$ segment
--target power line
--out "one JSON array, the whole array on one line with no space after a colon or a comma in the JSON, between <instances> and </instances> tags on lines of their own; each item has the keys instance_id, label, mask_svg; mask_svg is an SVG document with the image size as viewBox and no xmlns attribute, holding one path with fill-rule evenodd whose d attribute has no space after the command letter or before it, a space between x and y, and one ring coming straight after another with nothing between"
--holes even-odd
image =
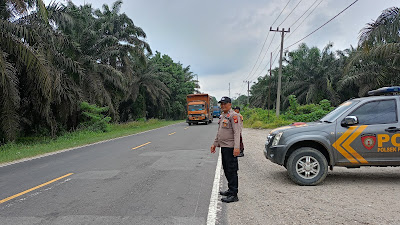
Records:
<instances>
[{"instance_id":1,"label":"power line","mask_svg":"<svg viewBox=\"0 0 400 225\"><path fill-rule=\"evenodd\" d=\"M277 52L273 62L272 64L274 64L279 54L279 52ZM278 47L279 49L279 46Z\"/></svg>"},{"instance_id":2,"label":"power line","mask_svg":"<svg viewBox=\"0 0 400 225\"><path fill-rule=\"evenodd\" d=\"M337 17L353 5L359 0L356 0L348 6L336 15L319 27L301 39L289 46L285 48L285 50L297 44L313 34L320 29Z\"/></svg>"},{"instance_id":3,"label":"power line","mask_svg":"<svg viewBox=\"0 0 400 225\"><path fill-rule=\"evenodd\" d=\"M286 17L278 26L279 28L286 20L293 12L297 7L303 0L300 0L297 4L292 10Z\"/></svg>"},{"instance_id":4,"label":"power line","mask_svg":"<svg viewBox=\"0 0 400 225\"><path fill-rule=\"evenodd\" d=\"M356 0L332 18L322 25L306 36L298 41L283 49L286 50L291 47L300 42L314 33L330 22L353 5L359 0ZM312 10L302 21L285 39L288 39L301 25L315 10L322 2L324 0L321 0ZM273 55L275 55L274 59L272 63L273 64L275 63L277 58L278 58L279 52L276 51L280 48L279 47L278 45L277 48L273 51ZM311 5L311 6L309 9L315 4L317 0ZM263 72L262 72L259 75L260 77ZM299 19L302 17L305 13L304 13ZM264 68L267 68L268 64L267 66ZM307 9L306 13L308 11Z\"/></svg>"},{"instance_id":5,"label":"power line","mask_svg":"<svg viewBox=\"0 0 400 225\"><path fill-rule=\"evenodd\" d=\"M307 10L296 20L294 20L296 21L289 26L289 27L293 27L298 21L300 21L301 18L314 6L317 1L318 1L320 0L315 0ZM321 1L322 3L322 0Z\"/></svg>"},{"instance_id":6,"label":"power line","mask_svg":"<svg viewBox=\"0 0 400 225\"><path fill-rule=\"evenodd\" d=\"M283 12L286 8L291 0L289 0L283 9L275 20L272 24L271 26L275 24L275 23Z\"/></svg>"},{"instance_id":7,"label":"power line","mask_svg":"<svg viewBox=\"0 0 400 225\"><path fill-rule=\"evenodd\" d=\"M253 77L257 72L259 69L261 65L261 63L264 59L269 50L270 47L273 41L276 34L275 32L268 47L266 51L265 52L265 53L261 61L260 62L260 63L257 68L254 72L254 74L253 74L249 77L247 78L253 78Z\"/></svg>"},{"instance_id":8,"label":"power line","mask_svg":"<svg viewBox=\"0 0 400 225\"><path fill-rule=\"evenodd\" d=\"M247 79L252 73L259 59L263 49L264 49L264 47L270 33L269 31L267 35L267 36L264 42L260 52L254 65L253 65L252 69L246 78Z\"/></svg>"},{"instance_id":9,"label":"power line","mask_svg":"<svg viewBox=\"0 0 400 225\"><path fill-rule=\"evenodd\" d=\"M268 32L267 37L266 37L262 47L255 63L253 66L253 67L249 74L247 75L246 80L250 77L253 72L254 69L257 64L258 61L264 48L265 44L266 43L269 36L270 32ZM278 16L272 24L271 26L275 24L275 23L281 15L288 5L289 4L291 0L289 0Z\"/></svg>"},{"instance_id":10,"label":"power line","mask_svg":"<svg viewBox=\"0 0 400 225\"><path fill-rule=\"evenodd\" d=\"M246 78L254 78L252 77L256 74L260 67L265 57L268 52L271 45L275 36L276 35L274 35L264 55L262 61L261 59L260 63L257 68L252 75L251 75ZM278 26L279 28L287 19L294 11L300 4L303 0L300 0L290 12L285 18ZM281 12L281 14L286 7L290 1L289 1ZM264 70L259 73L262 74ZM267 64L265 68L267 68L268 64ZM273 22L275 23L277 19ZM304 15L303 13L302 17ZM254 67L253 68L254 70Z\"/></svg>"},{"instance_id":11,"label":"power line","mask_svg":"<svg viewBox=\"0 0 400 225\"><path fill-rule=\"evenodd\" d=\"M286 38L286 39L290 39L288 38L301 26L304 22L315 10L322 2L324 0L321 0L313 9L301 22ZM319 1L317 0L313 3L314 5L316 1ZM300 16L299 20L301 18ZM309 8L310 9L312 6Z\"/></svg>"},{"instance_id":12,"label":"power line","mask_svg":"<svg viewBox=\"0 0 400 225\"><path fill-rule=\"evenodd\" d=\"M279 44L276 49L272 52L271 52L273 55L277 52L276 56L272 64L274 64L279 54L277 53L280 53L276 51L279 49ZM266 70L268 66L271 61L271 58L270 60L266 66L265 66L264 70L261 71L257 77L259 77L265 72L262 72Z\"/></svg>"},{"instance_id":13,"label":"power line","mask_svg":"<svg viewBox=\"0 0 400 225\"><path fill-rule=\"evenodd\" d=\"M289 38L302 24L315 10L322 2L324 0L321 0L312 10L301 22L289 35L285 37L285 40ZM320 0L316 0L294 23L289 27L291 27L299 21L315 4L315 3ZM273 52L274 56L275 55L274 59L272 63L273 64L275 63L277 58L279 54L277 52L279 48L279 44ZM264 70L266 70L268 66L267 64L263 71L262 70L261 73L257 76L261 76ZM276 53L276 55L274 54Z\"/></svg>"}]
</instances>

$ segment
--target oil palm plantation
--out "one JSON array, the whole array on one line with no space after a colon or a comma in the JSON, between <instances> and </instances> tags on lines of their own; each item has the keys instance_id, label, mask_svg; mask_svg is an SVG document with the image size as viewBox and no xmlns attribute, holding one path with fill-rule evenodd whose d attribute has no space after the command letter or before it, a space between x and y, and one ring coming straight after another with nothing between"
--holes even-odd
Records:
<instances>
[{"instance_id":1,"label":"oil palm plantation","mask_svg":"<svg viewBox=\"0 0 400 225\"><path fill-rule=\"evenodd\" d=\"M368 24L361 30L360 35L358 49L352 56L347 68L346 73L341 83L342 87L356 84L359 88L358 96L364 96L369 90L378 88L384 86L389 86L398 85L400 81L400 9L397 7L393 7L385 10L380 14L376 20Z\"/></svg>"},{"instance_id":2,"label":"oil palm plantation","mask_svg":"<svg viewBox=\"0 0 400 225\"><path fill-rule=\"evenodd\" d=\"M84 85L84 99L91 102L108 106L111 114L114 120L118 120L119 116L117 110L121 101L126 101L126 93L137 86L131 86L134 76L135 70L137 65L145 63L146 55L151 53L150 46L144 40L146 36L145 32L139 27L135 26L132 20L124 14L119 13L122 1L116 1L111 8L107 5L103 5L103 10L95 10L89 5L77 6L70 2L68 3L67 8L68 12L75 21L73 26L65 28L63 32L69 36L74 45L78 47L78 52L71 52L72 57L83 64L86 72L81 83ZM138 64L134 61L140 61Z\"/></svg>"},{"instance_id":3,"label":"oil palm plantation","mask_svg":"<svg viewBox=\"0 0 400 225\"><path fill-rule=\"evenodd\" d=\"M54 136L61 131L66 131L77 128L80 121L80 108L82 101L99 106L107 106L109 114L115 122L136 119L142 117L173 118L181 118L184 113L185 96L194 92L196 84L193 80L194 74L190 71L190 67L184 67L167 56L159 62L160 54L153 56L144 31L135 25L127 15L120 12L122 1L117 1L110 6L104 4L101 10L95 10L90 5L76 6L70 1L65 5L52 3L46 7L41 0L9 0L0 2L0 143L14 140L22 136L37 135Z\"/></svg>"},{"instance_id":4,"label":"oil palm plantation","mask_svg":"<svg viewBox=\"0 0 400 225\"><path fill-rule=\"evenodd\" d=\"M0 25L0 88L3 92L0 96L0 109L1 113L0 132L0 136L7 140L11 140L15 139L19 131L29 132L26 125L37 124L47 126L54 135L57 125L55 121L57 116L53 112L52 107L58 107L57 103L61 102L60 92L62 92L62 69L78 72L79 69L76 63L65 57L61 53L60 47L65 46L66 44L64 37L58 34L54 28L50 25L54 18L62 14L57 7L50 7L46 10L42 1L28 1L2 1ZM57 66L52 65L53 62L58 62ZM34 10L30 14L27 13L28 10Z\"/></svg>"},{"instance_id":5,"label":"oil palm plantation","mask_svg":"<svg viewBox=\"0 0 400 225\"><path fill-rule=\"evenodd\" d=\"M284 92L287 96L292 95L297 96L298 101L302 104L317 103L323 99L328 99L336 105L340 100L338 95L334 86L337 79L341 75L340 70L336 64L336 57L335 53L331 51L333 44L329 43L322 51L316 47L309 48L306 44L301 44L297 50L288 53L286 60L288 64L283 71L287 78L285 85Z\"/></svg>"}]
</instances>

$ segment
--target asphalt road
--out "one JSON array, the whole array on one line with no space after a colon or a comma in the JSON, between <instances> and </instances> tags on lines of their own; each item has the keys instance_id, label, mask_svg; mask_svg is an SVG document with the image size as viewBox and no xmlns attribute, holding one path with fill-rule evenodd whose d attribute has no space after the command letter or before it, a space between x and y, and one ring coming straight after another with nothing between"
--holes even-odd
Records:
<instances>
[{"instance_id":1,"label":"asphalt road","mask_svg":"<svg viewBox=\"0 0 400 225\"><path fill-rule=\"evenodd\" d=\"M49 156L0 168L0 224L206 224L218 155L210 154L209 149L217 130L217 123L207 125L198 125L188 126L184 123L173 125L144 133Z\"/></svg>"}]
</instances>

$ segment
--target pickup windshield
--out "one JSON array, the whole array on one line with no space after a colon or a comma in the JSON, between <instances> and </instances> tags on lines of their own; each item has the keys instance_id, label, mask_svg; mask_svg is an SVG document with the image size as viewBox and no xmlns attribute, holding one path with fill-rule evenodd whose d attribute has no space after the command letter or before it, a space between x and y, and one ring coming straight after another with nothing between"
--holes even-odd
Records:
<instances>
[{"instance_id":1,"label":"pickup windshield","mask_svg":"<svg viewBox=\"0 0 400 225\"><path fill-rule=\"evenodd\" d=\"M198 111L203 110L205 109L204 104L197 104L195 105L189 105L189 111Z\"/></svg>"},{"instance_id":2,"label":"pickup windshield","mask_svg":"<svg viewBox=\"0 0 400 225\"><path fill-rule=\"evenodd\" d=\"M333 122L344 112L351 107L358 101L350 100L351 101L347 101L338 106L338 107L329 113L320 120L321 122L325 122L329 123Z\"/></svg>"}]
</instances>

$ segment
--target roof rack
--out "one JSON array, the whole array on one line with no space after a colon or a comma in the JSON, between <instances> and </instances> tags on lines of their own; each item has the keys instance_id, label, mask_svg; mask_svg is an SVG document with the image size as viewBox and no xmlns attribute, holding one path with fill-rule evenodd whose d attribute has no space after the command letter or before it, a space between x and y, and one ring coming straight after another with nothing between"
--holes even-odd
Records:
<instances>
[{"instance_id":1,"label":"roof rack","mask_svg":"<svg viewBox=\"0 0 400 225\"><path fill-rule=\"evenodd\" d=\"M392 87L383 87L376 90L369 91L368 94L369 95L371 96L378 95L390 94L395 95L399 93L400 91L400 86L394 86Z\"/></svg>"}]
</instances>

